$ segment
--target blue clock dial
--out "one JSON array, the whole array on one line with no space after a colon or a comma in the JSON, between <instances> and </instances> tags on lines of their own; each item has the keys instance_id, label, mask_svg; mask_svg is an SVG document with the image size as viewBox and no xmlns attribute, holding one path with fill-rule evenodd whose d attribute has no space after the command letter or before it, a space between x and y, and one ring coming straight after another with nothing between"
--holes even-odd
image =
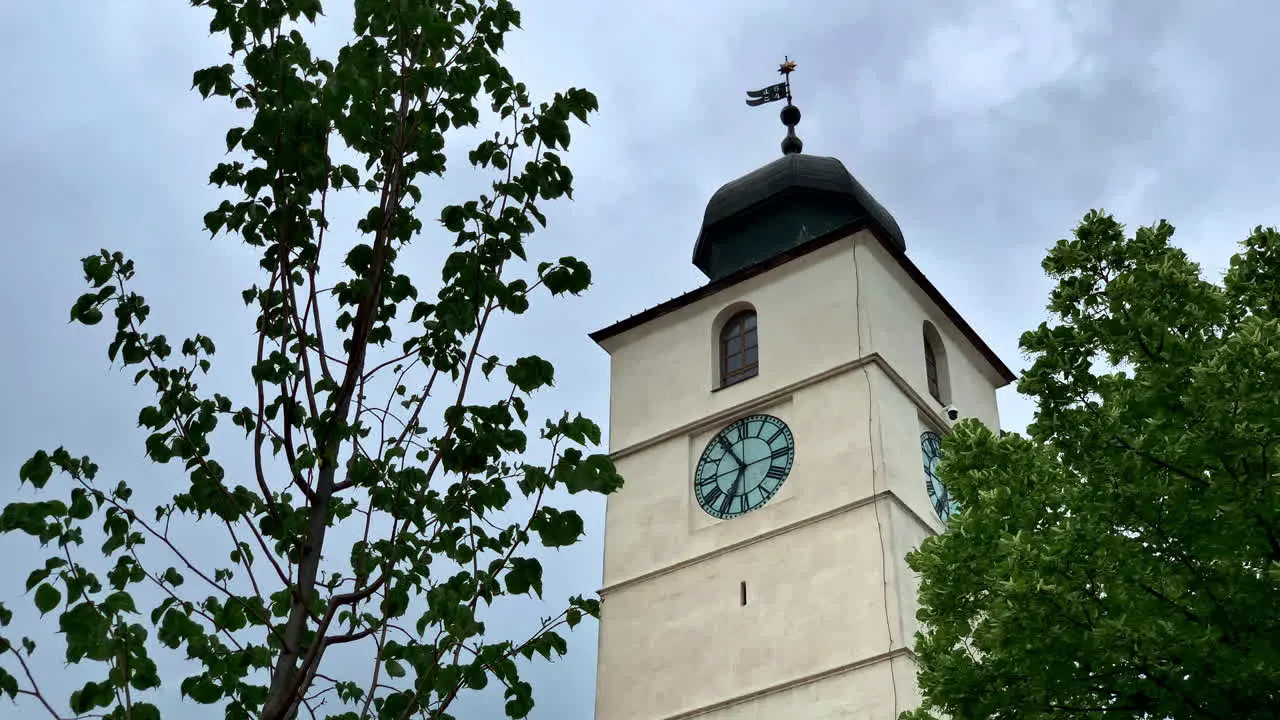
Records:
<instances>
[{"instance_id":1,"label":"blue clock dial","mask_svg":"<svg viewBox=\"0 0 1280 720\"><path fill-rule=\"evenodd\" d=\"M938 467L941 461L941 439L939 435L931 431L925 431L921 436L921 443L925 475L925 484L929 500L935 512L943 521L947 520L959 510L960 506L950 494L940 480L938 474Z\"/></svg>"},{"instance_id":2,"label":"blue clock dial","mask_svg":"<svg viewBox=\"0 0 1280 720\"><path fill-rule=\"evenodd\" d=\"M794 464L795 444L791 431L783 421L770 415L753 415L738 420L724 428L711 439L702 454L694 473L694 494L701 508L714 517L725 519L739 516L762 506L778 492Z\"/></svg>"}]
</instances>

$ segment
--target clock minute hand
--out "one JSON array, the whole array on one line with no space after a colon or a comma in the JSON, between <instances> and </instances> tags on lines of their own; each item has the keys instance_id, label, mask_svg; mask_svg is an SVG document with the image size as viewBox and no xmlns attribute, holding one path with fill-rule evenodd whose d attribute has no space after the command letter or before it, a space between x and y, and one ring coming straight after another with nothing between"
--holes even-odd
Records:
<instances>
[{"instance_id":1,"label":"clock minute hand","mask_svg":"<svg viewBox=\"0 0 1280 720\"><path fill-rule=\"evenodd\" d=\"M727 515L732 505L733 498L737 495L740 484L745 475L745 468L740 468L729 490L722 501L720 509L721 513Z\"/></svg>"},{"instance_id":2,"label":"clock minute hand","mask_svg":"<svg viewBox=\"0 0 1280 720\"><path fill-rule=\"evenodd\" d=\"M734 451L732 444L723 436L719 436L718 441L719 443L740 467L745 467L745 463L741 459Z\"/></svg>"}]
</instances>

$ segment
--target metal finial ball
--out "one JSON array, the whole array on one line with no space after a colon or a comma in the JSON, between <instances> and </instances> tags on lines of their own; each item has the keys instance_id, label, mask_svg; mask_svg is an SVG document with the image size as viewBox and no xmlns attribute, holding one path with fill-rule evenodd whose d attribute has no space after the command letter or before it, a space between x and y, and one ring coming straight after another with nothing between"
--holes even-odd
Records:
<instances>
[{"instance_id":1,"label":"metal finial ball","mask_svg":"<svg viewBox=\"0 0 1280 720\"><path fill-rule=\"evenodd\" d=\"M794 127L800 122L801 114L798 108L792 105L787 105L780 111L780 117L783 124L788 127Z\"/></svg>"},{"instance_id":2,"label":"metal finial ball","mask_svg":"<svg viewBox=\"0 0 1280 720\"><path fill-rule=\"evenodd\" d=\"M782 151L784 155L797 154L801 153L803 149L803 144L800 138L794 135L789 135L781 142Z\"/></svg>"}]
</instances>

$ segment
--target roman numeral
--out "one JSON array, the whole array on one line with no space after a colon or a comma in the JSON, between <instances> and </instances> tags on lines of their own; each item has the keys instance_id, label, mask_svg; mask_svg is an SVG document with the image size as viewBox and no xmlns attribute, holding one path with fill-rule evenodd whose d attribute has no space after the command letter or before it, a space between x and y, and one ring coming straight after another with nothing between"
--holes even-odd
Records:
<instances>
[{"instance_id":1,"label":"roman numeral","mask_svg":"<svg viewBox=\"0 0 1280 720\"><path fill-rule=\"evenodd\" d=\"M789 447L783 447L772 451L771 456L772 459L778 459L786 457L789 455L790 451Z\"/></svg>"},{"instance_id":2,"label":"roman numeral","mask_svg":"<svg viewBox=\"0 0 1280 720\"><path fill-rule=\"evenodd\" d=\"M772 445L774 441L784 433L783 428L779 427L773 435L768 438L766 442L771 445Z\"/></svg>"},{"instance_id":3,"label":"roman numeral","mask_svg":"<svg viewBox=\"0 0 1280 720\"><path fill-rule=\"evenodd\" d=\"M738 496L730 495L725 495L720 504L720 512L726 515L730 513L734 499Z\"/></svg>"},{"instance_id":4,"label":"roman numeral","mask_svg":"<svg viewBox=\"0 0 1280 720\"><path fill-rule=\"evenodd\" d=\"M713 505L722 494L721 489L717 486L713 486L711 489L704 492L704 502L708 505Z\"/></svg>"},{"instance_id":5,"label":"roman numeral","mask_svg":"<svg viewBox=\"0 0 1280 720\"><path fill-rule=\"evenodd\" d=\"M766 477L771 479L780 480L786 476L787 468L774 465L770 467L766 473Z\"/></svg>"}]
</instances>

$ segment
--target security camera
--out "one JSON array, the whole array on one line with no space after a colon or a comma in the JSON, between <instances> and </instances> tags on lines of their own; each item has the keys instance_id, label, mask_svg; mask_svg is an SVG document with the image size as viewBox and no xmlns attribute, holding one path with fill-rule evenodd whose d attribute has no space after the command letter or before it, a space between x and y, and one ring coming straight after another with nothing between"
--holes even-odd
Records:
<instances>
[{"instance_id":1,"label":"security camera","mask_svg":"<svg viewBox=\"0 0 1280 720\"><path fill-rule=\"evenodd\" d=\"M954 406L948 406L946 409L946 413L949 420L955 421L959 418L959 413L958 409Z\"/></svg>"}]
</instances>

